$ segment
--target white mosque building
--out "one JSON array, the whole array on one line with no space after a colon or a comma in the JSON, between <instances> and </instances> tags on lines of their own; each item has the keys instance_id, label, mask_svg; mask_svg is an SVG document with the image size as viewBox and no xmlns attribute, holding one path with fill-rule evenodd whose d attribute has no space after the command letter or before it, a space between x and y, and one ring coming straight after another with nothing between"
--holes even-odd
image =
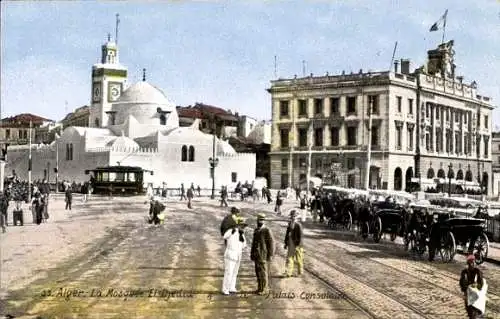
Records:
<instances>
[{"instance_id":1,"label":"white mosque building","mask_svg":"<svg viewBox=\"0 0 500 319\"><path fill-rule=\"evenodd\" d=\"M148 83L143 74L143 81L127 87L127 68L119 64L117 44L109 40L102 47L102 56L101 63L95 64L92 69L92 92L90 116L91 127L67 127L56 141L49 145L32 145L32 180L49 178L51 182L55 182L54 168L58 167L59 181L64 180L79 182L89 181L89 177L84 171L107 166L137 166L153 171L153 175L145 174L145 181L159 187L165 182L169 188L179 187L182 182L187 187L193 183L203 188L212 188L212 177L209 161L213 153L213 136L200 131L197 121L190 127L180 127L175 104L168 100L161 90ZM216 157L218 161L214 176L216 188L239 181L254 181L256 173L256 155L252 153L237 153L227 142L215 137ZM7 176L14 170L19 178L28 180L29 145L9 147L7 163L5 169Z\"/></svg>"}]
</instances>

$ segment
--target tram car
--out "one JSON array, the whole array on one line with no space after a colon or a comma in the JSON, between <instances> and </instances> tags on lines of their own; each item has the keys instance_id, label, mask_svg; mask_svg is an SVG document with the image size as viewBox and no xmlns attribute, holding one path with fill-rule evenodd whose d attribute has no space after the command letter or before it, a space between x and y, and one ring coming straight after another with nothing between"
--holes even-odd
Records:
<instances>
[{"instance_id":1,"label":"tram car","mask_svg":"<svg viewBox=\"0 0 500 319\"><path fill-rule=\"evenodd\" d=\"M138 195L145 194L146 190L144 186L144 173L148 172L153 176L153 171L145 170L140 167L130 166L109 166L105 167L98 167L92 170L85 170L85 174L92 174L91 183L94 190L94 194L103 194L107 195L111 193L114 195Z\"/></svg>"}]
</instances>

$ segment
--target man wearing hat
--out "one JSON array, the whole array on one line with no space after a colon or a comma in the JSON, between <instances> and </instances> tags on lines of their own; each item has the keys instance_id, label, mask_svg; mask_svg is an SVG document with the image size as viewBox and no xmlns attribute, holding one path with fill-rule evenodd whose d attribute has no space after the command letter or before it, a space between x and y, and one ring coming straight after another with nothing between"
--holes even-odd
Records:
<instances>
[{"instance_id":1,"label":"man wearing hat","mask_svg":"<svg viewBox=\"0 0 500 319\"><path fill-rule=\"evenodd\" d=\"M238 216L239 218L240 211L238 208L234 207L231 208L231 213L225 217L224 218L221 223L220 227L221 237L222 235L223 237L227 230L233 228L237 226Z\"/></svg>"},{"instance_id":2,"label":"man wearing hat","mask_svg":"<svg viewBox=\"0 0 500 319\"><path fill-rule=\"evenodd\" d=\"M459 282L461 289L464 294L465 307L469 318L475 318L480 315L481 315L484 310L482 311L478 309L471 304L474 302L469 302L468 294L469 292L469 287L473 288L477 288L478 290L482 290L484 282L482 273L479 268L475 267L475 255L471 254L467 256L467 267L462 270Z\"/></svg>"},{"instance_id":3,"label":"man wearing hat","mask_svg":"<svg viewBox=\"0 0 500 319\"><path fill-rule=\"evenodd\" d=\"M237 292L236 287L236 280L240 265L242 253L243 250L246 246L246 239L244 233L244 229L247 225L242 218L237 218L237 225L227 230L223 236L226 242L226 247L224 257L224 276L222 288L222 294L227 295Z\"/></svg>"},{"instance_id":4,"label":"man wearing hat","mask_svg":"<svg viewBox=\"0 0 500 319\"><path fill-rule=\"evenodd\" d=\"M257 216L257 227L254 232L250 256L251 260L255 263L255 270L258 284L258 288L256 292L260 295L264 295L268 292L269 274L269 269L271 260L274 254L274 240L271 231L264 225L265 217L264 213Z\"/></svg>"},{"instance_id":5,"label":"man wearing hat","mask_svg":"<svg viewBox=\"0 0 500 319\"><path fill-rule=\"evenodd\" d=\"M297 262L297 270L299 277L303 272L303 232L302 225L297 221L298 217L296 210L292 210L290 213L290 221L286 233L285 238L284 249L287 250L287 256L285 276L289 277L293 276L294 268L294 263Z\"/></svg>"}]
</instances>

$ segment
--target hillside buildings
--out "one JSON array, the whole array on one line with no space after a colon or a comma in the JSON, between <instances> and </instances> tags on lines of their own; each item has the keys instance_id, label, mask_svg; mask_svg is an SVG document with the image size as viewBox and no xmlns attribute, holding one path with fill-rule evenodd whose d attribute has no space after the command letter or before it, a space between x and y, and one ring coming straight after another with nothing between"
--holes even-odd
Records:
<instances>
[{"instance_id":1,"label":"hillside buildings","mask_svg":"<svg viewBox=\"0 0 500 319\"><path fill-rule=\"evenodd\" d=\"M427 64L413 71L409 60L402 60L395 63L394 70L382 72L364 72L336 75L316 76L271 81L270 93L272 105L271 188L282 188L298 185L299 181L306 178L310 145L312 154L311 175L323 178L326 183L337 183L343 186L364 188L364 181L367 170L367 145L371 143L371 158L369 172L369 187L393 190L409 190L414 180L445 178L461 181L468 187L480 186L491 195L491 123L493 106L489 98L479 94L476 83L465 83L462 76L457 76L454 61L453 41L449 41L428 52Z\"/></svg>"}]
</instances>

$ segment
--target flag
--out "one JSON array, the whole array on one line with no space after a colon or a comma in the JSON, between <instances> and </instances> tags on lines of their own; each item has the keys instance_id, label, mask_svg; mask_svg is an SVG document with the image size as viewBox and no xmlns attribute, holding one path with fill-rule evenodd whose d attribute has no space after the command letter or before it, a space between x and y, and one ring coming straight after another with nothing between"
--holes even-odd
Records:
<instances>
[{"instance_id":1,"label":"flag","mask_svg":"<svg viewBox=\"0 0 500 319\"><path fill-rule=\"evenodd\" d=\"M447 9L441 18L436 22L432 25L429 31L431 32L436 31L438 31L441 25L444 26L446 25L446 21L448 10L449 9Z\"/></svg>"}]
</instances>

